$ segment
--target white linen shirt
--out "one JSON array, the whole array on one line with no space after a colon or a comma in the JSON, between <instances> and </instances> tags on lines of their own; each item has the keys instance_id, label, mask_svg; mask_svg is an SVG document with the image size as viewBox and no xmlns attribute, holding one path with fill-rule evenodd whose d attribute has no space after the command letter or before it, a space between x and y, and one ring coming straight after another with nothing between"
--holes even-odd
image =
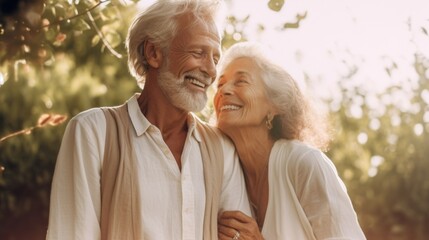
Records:
<instances>
[{"instance_id":1,"label":"white linen shirt","mask_svg":"<svg viewBox=\"0 0 429 240\"><path fill-rule=\"evenodd\" d=\"M271 152L269 162L269 197L266 214L262 230L262 234L266 240L308 240L319 239L342 240L360 240L365 239L345 186L337 174L336 168L328 157L320 151L295 140L277 140L274 145Z\"/></svg>"},{"instance_id":2,"label":"white linen shirt","mask_svg":"<svg viewBox=\"0 0 429 240\"><path fill-rule=\"evenodd\" d=\"M144 238L148 240L155 239L203 239L203 224L205 204L205 190L202 158L199 146L201 138L195 127L195 116L189 113L188 122L189 128L182 155L182 170L180 171L175 159L165 142L159 129L150 123L141 112L137 100L139 93L127 101L129 116L132 123L130 127L134 128L133 147L137 157L138 179L141 183L141 202ZM100 239L100 224L101 198L100 187L102 163L104 152L106 129L106 122L104 114L100 108L94 108L79 114L70 121L65 132L57 160L52 186L48 232L47 239L74 239L86 239L95 240ZM232 144L226 137L221 140L224 156L224 175L219 210L240 210L250 215L250 209L243 177L237 155Z\"/></svg>"}]
</instances>

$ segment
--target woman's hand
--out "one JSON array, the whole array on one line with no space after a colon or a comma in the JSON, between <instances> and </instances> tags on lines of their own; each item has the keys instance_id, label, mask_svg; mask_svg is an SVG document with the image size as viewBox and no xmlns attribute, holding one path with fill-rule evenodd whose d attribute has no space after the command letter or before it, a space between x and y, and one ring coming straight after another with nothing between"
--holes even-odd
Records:
<instances>
[{"instance_id":1,"label":"woman's hand","mask_svg":"<svg viewBox=\"0 0 429 240\"><path fill-rule=\"evenodd\" d=\"M238 240L236 239L245 240L263 240L262 235L256 222L253 218L239 211L224 211L218 218L218 234L219 240L232 240L230 239Z\"/></svg>"}]
</instances>

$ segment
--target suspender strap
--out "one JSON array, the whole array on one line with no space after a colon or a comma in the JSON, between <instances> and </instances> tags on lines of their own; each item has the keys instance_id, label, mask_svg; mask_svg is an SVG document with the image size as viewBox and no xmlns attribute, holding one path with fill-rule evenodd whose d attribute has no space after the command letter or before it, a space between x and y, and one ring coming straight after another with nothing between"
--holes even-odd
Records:
<instances>
[{"instance_id":1,"label":"suspender strap","mask_svg":"<svg viewBox=\"0 0 429 240\"><path fill-rule=\"evenodd\" d=\"M205 240L218 239L217 224L217 219L219 208L221 191L222 189L222 183L224 168L223 150L221 145L219 133L213 128L204 123L197 120L197 129L202 137L202 140L200 146L203 162L205 186L206 192L206 202L204 220L204 231L203 235Z\"/></svg>"},{"instance_id":2,"label":"suspender strap","mask_svg":"<svg viewBox=\"0 0 429 240\"><path fill-rule=\"evenodd\" d=\"M131 149L132 145L130 139L130 122L126 103L118 107L110 108L102 108L106 118L106 142L101 177L101 239L104 240L142 240L143 238L140 215L141 213L139 188L136 176L134 151Z\"/></svg>"}]
</instances>

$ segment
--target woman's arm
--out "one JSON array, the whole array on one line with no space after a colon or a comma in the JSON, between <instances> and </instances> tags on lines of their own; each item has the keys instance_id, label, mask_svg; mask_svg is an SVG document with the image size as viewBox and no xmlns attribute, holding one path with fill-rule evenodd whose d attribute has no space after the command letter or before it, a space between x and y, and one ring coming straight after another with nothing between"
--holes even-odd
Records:
<instances>
[{"instance_id":1,"label":"woman's arm","mask_svg":"<svg viewBox=\"0 0 429 240\"><path fill-rule=\"evenodd\" d=\"M328 239L332 238L339 239L366 239L359 225L356 214L353 208L352 203L347 193L346 187L338 175L335 167L331 160L319 150L311 150L302 155L296 162L294 186L300 203L313 229L315 235L317 239Z\"/></svg>"}]
</instances>

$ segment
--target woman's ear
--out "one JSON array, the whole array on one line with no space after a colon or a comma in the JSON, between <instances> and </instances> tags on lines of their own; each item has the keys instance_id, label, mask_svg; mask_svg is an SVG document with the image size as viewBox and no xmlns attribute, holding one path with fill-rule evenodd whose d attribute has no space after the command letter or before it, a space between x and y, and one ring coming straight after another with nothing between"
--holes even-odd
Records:
<instances>
[{"instance_id":1,"label":"woman's ear","mask_svg":"<svg viewBox=\"0 0 429 240\"><path fill-rule=\"evenodd\" d=\"M281 112L277 109L278 108L273 105L275 104L270 104L269 111L269 112L273 117L279 114Z\"/></svg>"},{"instance_id":2,"label":"woman's ear","mask_svg":"<svg viewBox=\"0 0 429 240\"><path fill-rule=\"evenodd\" d=\"M154 68L158 68L161 66L163 57L161 49L150 41L151 40L148 40L144 42L144 52L145 58L150 66Z\"/></svg>"}]
</instances>

